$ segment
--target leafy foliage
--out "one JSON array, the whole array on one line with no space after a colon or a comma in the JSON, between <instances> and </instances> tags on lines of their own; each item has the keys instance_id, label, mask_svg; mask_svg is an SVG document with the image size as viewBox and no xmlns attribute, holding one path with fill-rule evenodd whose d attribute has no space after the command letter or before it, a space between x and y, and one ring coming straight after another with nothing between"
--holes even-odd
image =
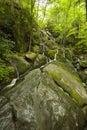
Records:
<instances>
[{"instance_id":1,"label":"leafy foliage","mask_svg":"<svg viewBox=\"0 0 87 130\"><path fill-rule=\"evenodd\" d=\"M78 33L78 41L75 45L75 49L78 50L78 53L87 53L87 23L85 23L81 25L80 28L79 32Z\"/></svg>"},{"instance_id":2,"label":"leafy foliage","mask_svg":"<svg viewBox=\"0 0 87 130\"><path fill-rule=\"evenodd\" d=\"M0 39L0 58L1 56L0 61L0 82L5 83L7 83L10 79L10 73L11 75L14 71L14 66L13 68L10 64L9 54L12 53L12 50L14 46L14 42L10 40L6 39L2 37Z\"/></svg>"},{"instance_id":3,"label":"leafy foliage","mask_svg":"<svg viewBox=\"0 0 87 130\"><path fill-rule=\"evenodd\" d=\"M46 16L47 26L48 30L51 32L56 39L57 42L58 40L58 43L63 44L66 46L71 44L72 46L76 44L77 44L78 41L77 40L79 36L78 35L79 31L80 33L81 26L83 26L85 22L86 18L85 13L85 3L84 1L80 1L80 2L76 0L73 1L69 0L70 1L66 0L61 0L57 1L59 0L52 1L54 0L50 0L48 3L48 5L47 12L45 18Z\"/></svg>"},{"instance_id":4,"label":"leafy foliage","mask_svg":"<svg viewBox=\"0 0 87 130\"><path fill-rule=\"evenodd\" d=\"M53 36L58 44L62 45L65 47L73 47L74 52L77 53L87 53L87 22L86 24L87 19L86 14L87 16L86 7L86 1L80 0L52 0L44 0L44 2L41 2L41 0L4 0L6 1L1 0L0 3L0 58L0 81L8 81L10 73L13 73L13 69L9 62L9 54L13 51L21 52L32 51L33 46L35 45L37 46L40 41L41 33L40 31L44 29L52 34L50 35ZM42 41L49 42L44 40L43 41L44 37L43 37L42 36Z\"/></svg>"},{"instance_id":5,"label":"leafy foliage","mask_svg":"<svg viewBox=\"0 0 87 130\"><path fill-rule=\"evenodd\" d=\"M34 17L35 16L33 12L35 11L31 8L34 8L32 4L34 3L33 1L32 3L28 0L25 0L21 1L21 3L17 1L6 0L8 1L0 1L0 31L1 31L6 34L9 34L9 38L13 41L15 42L15 50L19 52L26 52L28 50L30 42L31 37L32 37L33 40L33 37L31 36L32 32L33 28L36 28L37 27L36 20Z\"/></svg>"},{"instance_id":6,"label":"leafy foliage","mask_svg":"<svg viewBox=\"0 0 87 130\"><path fill-rule=\"evenodd\" d=\"M11 66L6 66L6 65L3 60L0 59L0 81L1 81L5 83L9 81L10 75L11 74L14 72L14 68Z\"/></svg>"}]
</instances>

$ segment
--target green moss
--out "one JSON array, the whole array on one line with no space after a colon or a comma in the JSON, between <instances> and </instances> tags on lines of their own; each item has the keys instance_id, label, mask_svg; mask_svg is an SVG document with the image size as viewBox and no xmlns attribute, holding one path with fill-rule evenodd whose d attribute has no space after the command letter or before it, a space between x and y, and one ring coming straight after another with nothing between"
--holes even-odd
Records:
<instances>
[{"instance_id":1,"label":"green moss","mask_svg":"<svg viewBox=\"0 0 87 130\"><path fill-rule=\"evenodd\" d=\"M15 64L18 70L19 74L22 74L27 71L30 67L31 66L30 63L27 62L24 58L24 57L16 55L15 55L11 56L11 57L13 64Z\"/></svg>"},{"instance_id":2,"label":"green moss","mask_svg":"<svg viewBox=\"0 0 87 130\"><path fill-rule=\"evenodd\" d=\"M37 54L33 52L30 52L26 53L25 57L27 60L34 61L37 55Z\"/></svg>"},{"instance_id":3,"label":"green moss","mask_svg":"<svg viewBox=\"0 0 87 130\"><path fill-rule=\"evenodd\" d=\"M77 91L75 91L74 87L73 89L71 85L71 87L69 86L68 85L68 81L63 79L62 76L60 73L59 75L54 72L49 72L49 73L53 78L56 83L63 88L63 90L70 94L72 98L74 98L79 104L79 105L83 106L81 105L85 104L85 102L83 98L81 96ZM63 80L63 83L62 81Z\"/></svg>"},{"instance_id":4,"label":"green moss","mask_svg":"<svg viewBox=\"0 0 87 130\"><path fill-rule=\"evenodd\" d=\"M56 50L54 50L48 49L45 53L47 57L52 58L50 59L54 59L54 56L56 52Z\"/></svg>"},{"instance_id":5,"label":"green moss","mask_svg":"<svg viewBox=\"0 0 87 130\"><path fill-rule=\"evenodd\" d=\"M40 46L36 45L34 45L33 48L33 52L37 53L41 53L41 51Z\"/></svg>"},{"instance_id":6,"label":"green moss","mask_svg":"<svg viewBox=\"0 0 87 130\"><path fill-rule=\"evenodd\" d=\"M79 104L80 105L82 106L83 104L87 103L87 94L83 85L79 77L75 75L75 74L71 72L67 69L61 66L59 66L61 65L57 63L57 65L53 64L49 64L44 70L48 72L49 74L50 75L51 75L54 80L59 86L63 88L63 90L71 95L71 97L75 99Z\"/></svg>"}]
</instances>

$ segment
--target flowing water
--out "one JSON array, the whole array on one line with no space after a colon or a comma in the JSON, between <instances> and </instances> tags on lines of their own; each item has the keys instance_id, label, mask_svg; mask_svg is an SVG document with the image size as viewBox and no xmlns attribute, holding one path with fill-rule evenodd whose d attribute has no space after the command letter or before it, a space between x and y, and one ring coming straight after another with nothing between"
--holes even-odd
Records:
<instances>
[{"instance_id":1,"label":"flowing water","mask_svg":"<svg viewBox=\"0 0 87 130\"><path fill-rule=\"evenodd\" d=\"M10 61L11 65L15 68L16 74L17 77L13 79L12 79L11 83L4 87L3 90L6 90L12 88L16 83L18 79L19 81L19 73L16 65L14 65L16 64L12 62L12 61Z\"/></svg>"},{"instance_id":2,"label":"flowing water","mask_svg":"<svg viewBox=\"0 0 87 130\"><path fill-rule=\"evenodd\" d=\"M65 59L65 48L63 46L62 49L63 56Z\"/></svg>"},{"instance_id":3,"label":"flowing water","mask_svg":"<svg viewBox=\"0 0 87 130\"><path fill-rule=\"evenodd\" d=\"M55 55L54 56L54 61L56 61L57 60L58 50L57 48Z\"/></svg>"}]
</instances>

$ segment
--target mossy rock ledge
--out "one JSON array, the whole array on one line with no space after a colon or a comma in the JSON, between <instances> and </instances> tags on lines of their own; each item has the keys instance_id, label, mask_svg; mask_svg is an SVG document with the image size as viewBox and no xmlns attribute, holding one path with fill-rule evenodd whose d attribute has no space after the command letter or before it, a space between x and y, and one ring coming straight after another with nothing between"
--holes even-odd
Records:
<instances>
[{"instance_id":1,"label":"mossy rock ledge","mask_svg":"<svg viewBox=\"0 0 87 130\"><path fill-rule=\"evenodd\" d=\"M12 89L7 92L4 93L4 99L3 101L3 96L0 96L0 130L83 130L84 122L84 114L80 107L76 101L72 99L72 97L67 94L67 93L63 91L59 85L55 83L53 78L46 72L48 70L49 72L51 67L52 68L56 66L57 70L53 73L57 73L59 67L53 64L49 64L44 70L44 72L43 72L39 69L32 70L30 73L25 76L25 78ZM73 82L77 82L74 80L73 78ZM5 98L6 96L6 100Z\"/></svg>"},{"instance_id":2,"label":"mossy rock ledge","mask_svg":"<svg viewBox=\"0 0 87 130\"><path fill-rule=\"evenodd\" d=\"M45 71L51 76L56 83L57 84L66 92L74 99L77 101L80 106L84 106L82 105L87 104L87 93L80 78L79 77L76 73L74 69L70 67L72 66L71 65L62 63L63 62L57 62L59 61L52 63L45 67L44 70Z\"/></svg>"}]
</instances>

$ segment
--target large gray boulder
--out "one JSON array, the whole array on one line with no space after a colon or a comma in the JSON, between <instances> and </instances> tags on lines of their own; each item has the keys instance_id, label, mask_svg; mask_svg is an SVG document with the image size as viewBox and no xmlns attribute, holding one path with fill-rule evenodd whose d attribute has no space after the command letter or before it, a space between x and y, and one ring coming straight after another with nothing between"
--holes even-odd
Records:
<instances>
[{"instance_id":1,"label":"large gray boulder","mask_svg":"<svg viewBox=\"0 0 87 130\"><path fill-rule=\"evenodd\" d=\"M1 103L0 108L0 130L83 130L84 120L84 116L83 112L77 102L69 95L57 84L55 83L53 79L46 71L42 72L41 71L40 69L37 69L32 71L27 75L25 76L24 80L23 80L17 85L14 88L7 92L4 92L4 102L2 102L3 97L1 95L0 98ZM77 82L74 79L73 77L73 82Z\"/></svg>"},{"instance_id":2,"label":"large gray boulder","mask_svg":"<svg viewBox=\"0 0 87 130\"><path fill-rule=\"evenodd\" d=\"M63 63L64 62L60 62L56 61L58 62L54 62L48 65L44 68L44 72L45 71L50 75L51 75L53 79L56 83L57 84L65 91L73 98L78 102L80 106L84 106L82 105L87 104L87 93L85 89L81 80L75 71L73 67L69 62Z\"/></svg>"}]
</instances>

